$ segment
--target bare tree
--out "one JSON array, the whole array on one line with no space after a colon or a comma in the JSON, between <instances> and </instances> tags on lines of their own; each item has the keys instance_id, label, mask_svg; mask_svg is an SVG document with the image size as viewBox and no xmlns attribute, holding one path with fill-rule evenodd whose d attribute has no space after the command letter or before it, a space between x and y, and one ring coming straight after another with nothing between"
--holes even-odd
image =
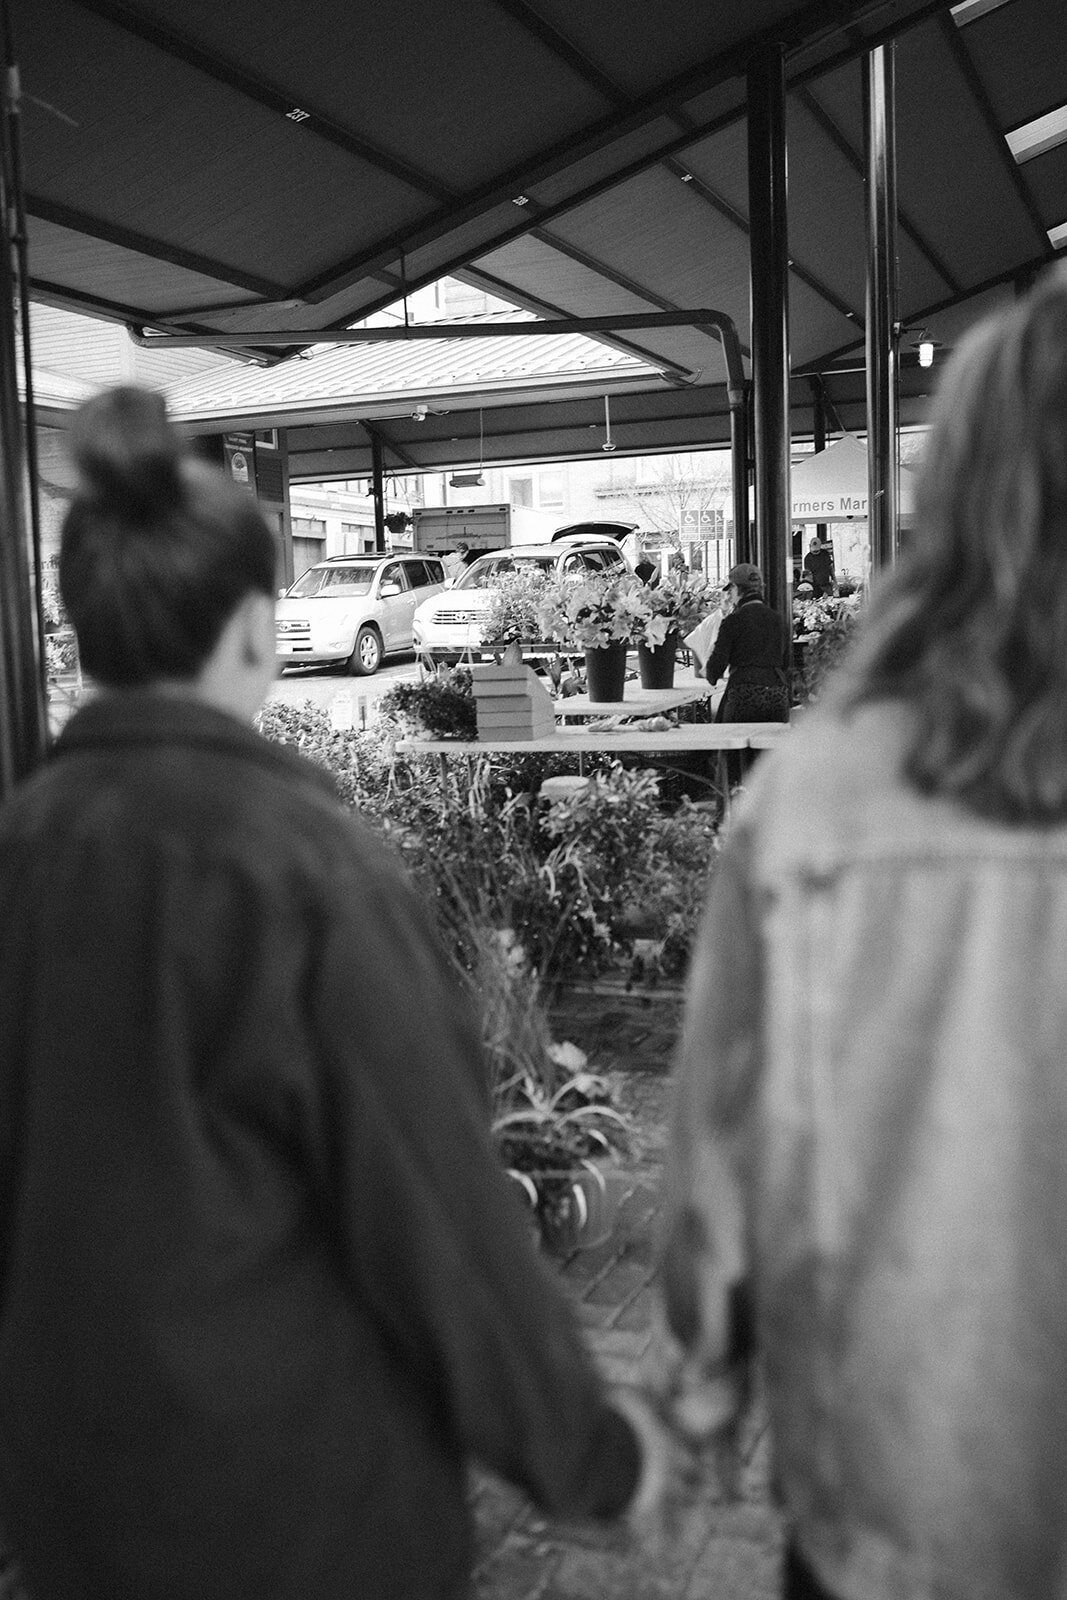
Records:
<instances>
[{"instance_id":1,"label":"bare tree","mask_svg":"<svg viewBox=\"0 0 1067 1600\"><path fill-rule=\"evenodd\" d=\"M670 455L657 459L653 480L642 483L606 483L597 488L598 497L612 500L620 513L629 512L643 527L659 534L661 543L675 550L688 549L699 537L712 538L723 529L724 516L731 503L731 480L729 456L723 453L708 452L700 454Z\"/></svg>"}]
</instances>

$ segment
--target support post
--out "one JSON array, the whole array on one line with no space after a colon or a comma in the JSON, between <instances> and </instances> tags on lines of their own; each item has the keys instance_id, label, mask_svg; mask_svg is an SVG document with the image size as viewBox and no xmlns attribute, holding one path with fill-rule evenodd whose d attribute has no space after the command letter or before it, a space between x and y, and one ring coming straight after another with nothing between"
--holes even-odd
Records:
<instances>
[{"instance_id":1,"label":"support post","mask_svg":"<svg viewBox=\"0 0 1067 1600\"><path fill-rule=\"evenodd\" d=\"M787 185L784 46L773 45L756 56L748 68L748 171L751 277L751 337L753 388L753 447L755 488L756 560L763 573L767 602L788 620L791 606L790 530L791 526L789 392Z\"/></svg>"},{"instance_id":2,"label":"support post","mask_svg":"<svg viewBox=\"0 0 1067 1600\"><path fill-rule=\"evenodd\" d=\"M730 389L730 417L732 508L734 532L735 561L752 561L749 507L749 463L747 395L745 389Z\"/></svg>"},{"instance_id":3,"label":"support post","mask_svg":"<svg viewBox=\"0 0 1067 1600\"><path fill-rule=\"evenodd\" d=\"M384 468L384 454L382 442L376 432L371 432L372 491L375 534L375 551L383 554L386 550L385 517Z\"/></svg>"},{"instance_id":4,"label":"support post","mask_svg":"<svg viewBox=\"0 0 1067 1600\"><path fill-rule=\"evenodd\" d=\"M812 430L814 453L818 454L826 449L826 409L824 399L824 386L822 377L817 375L809 380L812 396L813 425ZM827 540L829 524L823 522L815 524L815 532L821 542ZM802 536L800 556L800 567L803 572L804 549Z\"/></svg>"},{"instance_id":5,"label":"support post","mask_svg":"<svg viewBox=\"0 0 1067 1600\"><path fill-rule=\"evenodd\" d=\"M896 229L897 205L895 142L895 64L893 43L872 49L865 62L864 93L867 193L867 242L866 347L868 431L868 523L872 572L876 572L895 563L899 549L898 483L898 317Z\"/></svg>"},{"instance_id":6,"label":"support post","mask_svg":"<svg viewBox=\"0 0 1067 1600\"><path fill-rule=\"evenodd\" d=\"M27 311L23 282L18 281L25 267L25 239L22 233L18 133L19 99L18 73L13 58L9 9L5 1L0 7L4 48L0 142L0 320L0 798L44 758L47 720L41 656L44 646L39 626L38 580L39 549L32 551L26 494L37 493L28 470L18 391L16 356L17 329L15 305L18 294L23 318Z\"/></svg>"}]
</instances>

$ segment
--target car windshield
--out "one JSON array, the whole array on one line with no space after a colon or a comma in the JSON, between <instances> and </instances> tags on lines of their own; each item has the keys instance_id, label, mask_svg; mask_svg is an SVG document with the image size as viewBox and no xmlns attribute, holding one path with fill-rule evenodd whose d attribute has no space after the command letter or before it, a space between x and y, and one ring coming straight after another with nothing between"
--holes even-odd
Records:
<instances>
[{"instance_id":1,"label":"car windshield","mask_svg":"<svg viewBox=\"0 0 1067 1600\"><path fill-rule=\"evenodd\" d=\"M290 589L287 597L294 598L363 596L368 594L377 568L371 565L361 566L315 566L308 570Z\"/></svg>"},{"instance_id":2,"label":"car windshield","mask_svg":"<svg viewBox=\"0 0 1067 1600\"><path fill-rule=\"evenodd\" d=\"M544 556L491 556L480 558L460 577L455 587L466 590L490 588L504 573L518 572L528 574L538 572L545 574L550 573L559 552L548 550Z\"/></svg>"}]
</instances>

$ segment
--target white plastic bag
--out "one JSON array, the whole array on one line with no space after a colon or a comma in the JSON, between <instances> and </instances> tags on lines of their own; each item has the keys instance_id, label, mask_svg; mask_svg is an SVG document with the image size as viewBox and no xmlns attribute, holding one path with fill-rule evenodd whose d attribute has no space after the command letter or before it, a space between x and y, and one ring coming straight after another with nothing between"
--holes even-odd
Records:
<instances>
[{"instance_id":1,"label":"white plastic bag","mask_svg":"<svg viewBox=\"0 0 1067 1600\"><path fill-rule=\"evenodd\" d=\"M722 618L721 610L715 610L698 624L683 640L684 645L691 651L695 659L698 672L702 673L712 652Z\"/></svg>"}]
</instances>

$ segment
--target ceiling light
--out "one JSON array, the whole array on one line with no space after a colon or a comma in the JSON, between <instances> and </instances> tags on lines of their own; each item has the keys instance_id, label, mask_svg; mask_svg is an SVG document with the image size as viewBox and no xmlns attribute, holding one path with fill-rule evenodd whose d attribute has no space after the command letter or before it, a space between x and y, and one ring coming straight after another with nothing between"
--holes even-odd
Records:
<instances>
[{"instance_id":1,"label":"ceiling light","mask_svg":"<svg viewBox=\"0 0 1067 1600\"><path fill-rule=\"evenodd\" d=\"M932 367L934 359L934 341L925 338L918 343L918 362L920 367L927 368Z\"/></svg>"},{"instance_id":2,"label":"ceiling light","mask_svg":"<svg viewBox=\"0 0 1067 1600\"><path fill-rule=\"evenodd\" d=\"M1021 163L1060 145L1067 140L1067 106L1062 106L1006 134L1006 141L1016 161Z\"/></svg>"}]
</instances>

